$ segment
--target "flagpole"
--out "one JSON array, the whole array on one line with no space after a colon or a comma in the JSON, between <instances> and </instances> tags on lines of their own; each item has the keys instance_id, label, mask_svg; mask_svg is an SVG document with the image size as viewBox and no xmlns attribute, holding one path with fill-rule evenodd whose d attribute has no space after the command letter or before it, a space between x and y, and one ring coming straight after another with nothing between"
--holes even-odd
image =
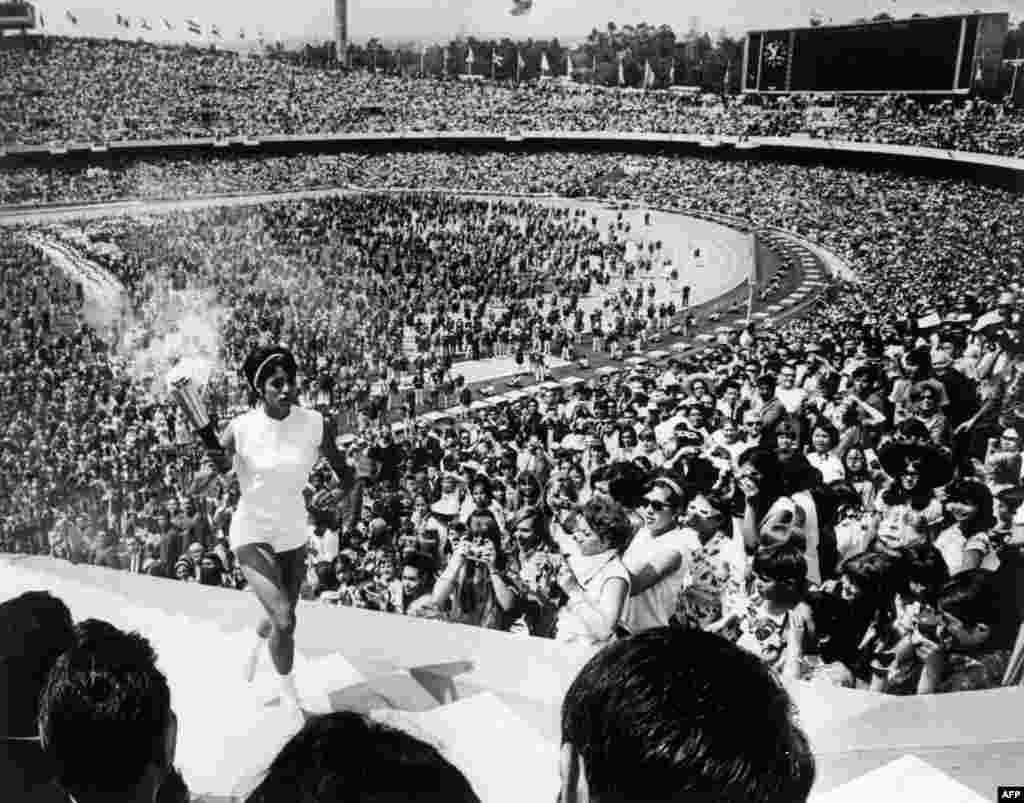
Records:
<instances>
[{"instance_id":1,"label":"flagpole","mask_svg":"<svg viewBox=\"0 0 1024 803\"><path fill-rule=\"evenodd\" d=\"M520 83L520 71L521 55L517 48L516 63L516 84Z\"/></svg>"},{"instance_id":2,"label":"flagpole","mask_svg":"<svg viewBox=\"0 0 1024 803\"><path fill-rule=\"evenodd\" d=\"M495 79L495 63L494 59L495 55L495 50L492 46L491 70L491 77L492 83Z\"/></svg>"},{"instance_id":3,"label":"flagpole","mask_svg":"<svg viewBox=\"0 0 1024 803\"><path fill-rule=\"evenodd\" d=\"M757 279L757 235L752 233L753 245L753 256L750 275L748 279L747 320L747 326L751 322L754 298L755 287Z\"/></svg>"}]
</instances>

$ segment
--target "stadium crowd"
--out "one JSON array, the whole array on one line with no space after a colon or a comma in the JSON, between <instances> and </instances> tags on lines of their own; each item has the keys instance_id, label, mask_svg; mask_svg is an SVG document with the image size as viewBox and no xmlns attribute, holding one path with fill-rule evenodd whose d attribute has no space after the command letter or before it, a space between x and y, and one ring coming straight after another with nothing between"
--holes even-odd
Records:
<instances>
[{"instance_id":1,"label":"stadium crowd","mask_svg":"<svg viewBox=\"0 0 1024 803\"><path fill-rule=\"evenodd\" d=\"M709 136L787 136L800 133L833 139L877 142L1018 156L1024 154L1024 116L1010 104L983 101L922 103L903 97L886 97L868 102L830 99L826 109L787 100L753 106L735 98L710 104L670 92L623 91L554 82L517 84L374 75L291 65L273 59L241 57L230 51L213 52L144 43L55 37L46 39L42 48L12 48L0 51L0 143L30 145L277 135L417 131L468 131L509 132L535 130L670 133Z\"/></svg>"},{"instance_id":2,"label":"stadium crowd","mask_svg":"<svg viewBox=\"0 0 1024 803\"><path fill-rule=\"evenodd\" d=\"M605 277L581 261L594 248L615 263L618 246L598 240L592 221L523 205L381 195L176 213L163 220L105 222L97 229L111 246L94 256L128 285L138 307L152 302L161 288L207 282L227 310L224 341L238 351L261 338L286 341L301 358L304 403L345 417L345 384L371 369L382 382L348 409L359 437L349 445L358 486L340 507L324 506L320 474L309 482L309 598L593 644L671 623L725 634L784 674L905 694L999 686L1020 615L1013 595L1022 542L1021 436L1024 396L1020 310L1021 200L1010 193L961 181L920 179L900 174L751 162L634 157L595 154L432 154L244 160L245 178L300 186L316 168L364 186L572 190L725 214L796 231L849 260L858 281L838 284L807 317L776 327L750 327L715 347L661 365L635 368L504 405L469 408L454 421L414 422L420 388L394 393L399 325L452 326L459 319L488 323L488 307L534 314L547 291ZM190 492L197 456L173 410L150 399L88 325L54 331L82 299L22 238L24 230L4 234L4 380L4 544L9 547L212 584L239 585L224 536L235 499L231 486ZM330 338L334 292L356 300L351 329ZM390 397L412 405L401 433L378 425ZM461 342L413 344L413 356L474 351L464 332ZM585 320L578 343L584 356L612 345ZM209 400L224 415L238 401L229 382ZM534 353L557 352L536 327L525 338ZM188 175L229 173L226 159L182 171ZM171 162L154 168L162 186L181 185ZM636 304L612 292L607 317ZM469 286L460 306L449 298L460 282ZM278 284L260 284L263 264Z\"/></svg>"}]
</instances>

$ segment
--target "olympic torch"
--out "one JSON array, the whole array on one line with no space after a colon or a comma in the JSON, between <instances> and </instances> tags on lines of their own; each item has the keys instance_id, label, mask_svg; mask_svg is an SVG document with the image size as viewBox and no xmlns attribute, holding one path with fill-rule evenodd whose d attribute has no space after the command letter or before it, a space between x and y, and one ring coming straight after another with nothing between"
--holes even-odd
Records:
<instances>
[{"instance_id":1,"label":"olympic torch","mask_svg":"<svg viewBox=\"0 0 1024 803\"><path fill-rule=\"evenodd\" d=\"M167 385L170 394L204 447L210 452L221 452L222 448L205 405L199 395L197 384L203 366L191 360L182 360L171 371L167 377ZM204 471L194 477L190 492L194 497L206 490L218 475L219 471Z\"/></svg>"},{"instance_id":2,"label":"olympic torch","mask_svg":"<svg viewBox=\"0 0 1024 803\"><path fill-rule=\"evenodd\" d=\"M172 376L168 378L171 396L184 414L190 425L204 446L210 449L220 449L220 443L214 431L213 424L205 405L200 397L191 377L185 375L174 377L172 371Z\"/></svg>"}]
</instances>

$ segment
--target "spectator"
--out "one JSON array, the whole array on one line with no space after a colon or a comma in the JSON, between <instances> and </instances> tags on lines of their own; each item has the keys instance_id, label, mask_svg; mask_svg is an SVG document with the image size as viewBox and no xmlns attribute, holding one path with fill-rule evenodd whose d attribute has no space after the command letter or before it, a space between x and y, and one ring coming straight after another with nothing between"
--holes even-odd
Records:
<instances>
[{"instance_id":1,"label":"spectator","mask_svg":"<svg viewBox=\"0 0 1024 803\"><path fill-rule=\"evenodd\" d=\"M60 655L72 645L74 635L71 615L64 603L46 592L26 592L0 604L0 683L6 691L0 703L0 785L8 799L33 803L65 803L65 795L56 784L57 767L41 748L38 736L39 699L47 676Z\"/></svg>"},{"instance_id":2,"label":"spectator","mask_svg":"<svg viewBox=\"0 0 1024 803\"><path fill-rule=\"evenodd\" d=\"M677 517L685 508L689 498L682 486L670 476L662 475L654 479L643 498L642 507L644 524L634 537L623 555L623 562L630 575L630 599L623 621L625 628L632 634L656 627L666 626L675 608L676 598L689 570L693 555L700 547L700 541L695 531L678 527Z\"/></svg>"},{"instance_id":3,"label":"spectator","mask_svg":"<svg viewBox=\"0 0 1024 803\"><path fill-rule=\"evenodd\" d=\"M124 801L152 800L172 773L177 737L177 721L170 704L170 692L164 675L155 667L156 656L147 640L137 634L122 632L108 623L89 619L76 625L73 644L58 658L43 691L40 704L39 728L43 746L57 766L57 781L62 789L80 803L115 800ZM116 763L108 761L111 750L118 756Z\"/></svg>"},{"instance_id":4,"label":"spectator","mask_svg":"<svg viewBox=\"0 0 1024 803\"><path fill-rule=\"evenodd\" d=\"M633 533L626 511L617 503L602 496L588 501L579 511L569 513L561 522L561 530L569 537L563 540L563 549L566 554L558 570L557 581L568 600L558 616L555 638L561 641L594 645L606 643L621 632L619 624L629 599L630 575L620 558Z\"/></svg>"},{"instance_id":5,"label":"spectator","mask_svg":"<svg viewBox=\"0 0 1024 803\"><path fill-rule=\"evenodd\" d=\"M351 710L311 718L278 754L261 783L247 798L247 803L329 803L333 801L400 803L412 802L478 803L478 798L466 778L431 745L410 734L370 720Z\"/></svg>"},{"instance_id":6,"label":"spectator","mask_svg":"<svg viewBox=\"0 0 1024 803\"><path fill-rule=\"evenodd\" d=\"M687 798L789 803L807 800L814 778L814 762L807 740L795 722L789 696L775 677L756 659L717 636L697 631L657 628L606 647L587 663L571 686L562 705L561 800L565 803L587 800L609 803L636 799L656 803Z\"/></svg>"}]
</instances>

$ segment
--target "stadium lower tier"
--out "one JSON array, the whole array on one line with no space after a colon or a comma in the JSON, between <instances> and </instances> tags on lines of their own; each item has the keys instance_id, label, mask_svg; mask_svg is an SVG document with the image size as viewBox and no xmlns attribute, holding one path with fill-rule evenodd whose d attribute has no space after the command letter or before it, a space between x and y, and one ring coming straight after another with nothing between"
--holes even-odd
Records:
<instances>
[{"instance_id":1,"label":"stadium lower tier","mask_svg":"<svg viewBox=\"0 0 1024 803\"><path fill-rule=\"evenodd\" d=\"M296 673L301 696L311 709L322 712L349 707L390 710L389 718L427 734L466 775L486 803L556 799L559 708L563 694L590 653L547 640L401 616L299 602ZM209 801L242 797L301 723L274 700L272 670L266 661L251 685L243 683L244 658L252 648L259 607L253 595L39 558L4 556L0 563L0 595L5 599L31 589L46 589L65 600L77 621L93 616L146 635L157 650L161 668L167 674L180 723L178 763L191 790ZM1024 697L1018 688L903 698L794 682L790 688L817 759L818 777L812 799L829 803L906 795L933 801L991 800L998 786L1018 783L1024 760ZM508 757L515 756L517 783L507 784Z\"/></svg>"}]
</instances>

